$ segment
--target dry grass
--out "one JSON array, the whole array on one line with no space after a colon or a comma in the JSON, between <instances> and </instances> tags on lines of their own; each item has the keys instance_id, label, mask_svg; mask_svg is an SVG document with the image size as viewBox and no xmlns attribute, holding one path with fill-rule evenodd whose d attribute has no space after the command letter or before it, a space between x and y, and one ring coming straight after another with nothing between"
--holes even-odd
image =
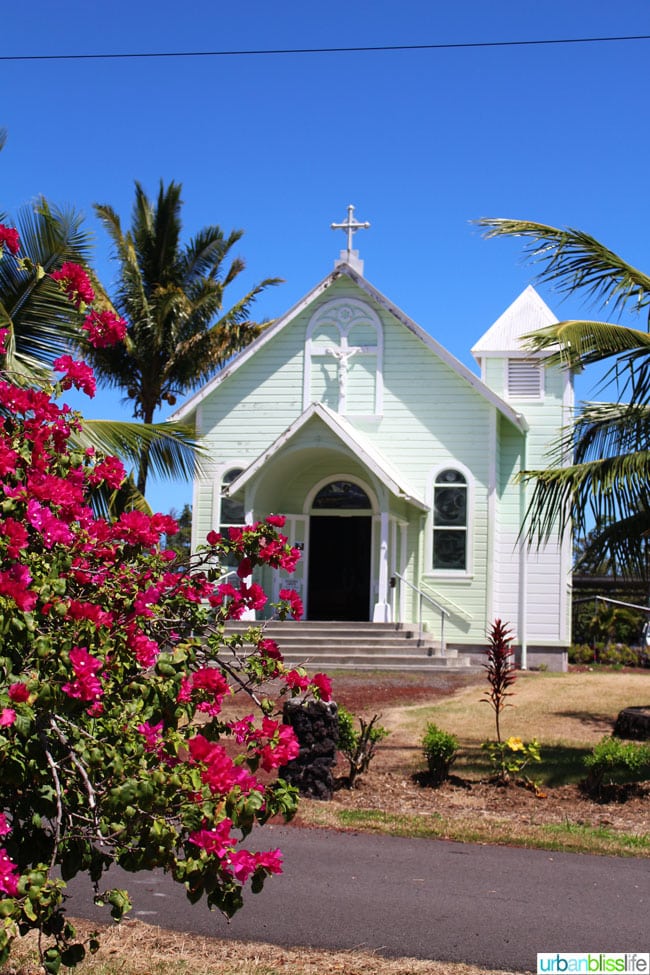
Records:
<instances>
[{"instance_id":1,"label":"dry grass","mask_svg":"<svg viewBox=\"0 0 650 975\"><path fill-rule=\"evenodd\" d=\"M592 747L605 735L610 733L618 712L624 707L650 704L650 672L585 672L563 674L530 672L519 674L513 688L512 705L502 713L501 728L502 736L516 735L526 740L535 738L549 745L568 744ZM451 732L464 742L479 742L494 737L494 713L488 704L478 702L488 684L484 681L482 686L466 688L429 707L420 705L383 711L382 723L394 730L399 730L419 741L429 720Z\"/></svg>"},{"instance_id":2,"label":"dry grass","mask_svg":"<svg viewBox=\"0 0 650 975\"><path fill-rule=\"evenodd\" d=\"M283 948L261 943L243 943L174 933L136 921L124 921L119 925L101 928L101 947L97 954L88 958L74 971L82 975L515 975L511 972L482 969L470 965L405 958L388 959L376 954L357 951L320 951L301 948ZM36 975L38 968L35 936L29 935L19 943L12 955L12 962L0 975ZM79 935L87 937L94 928L89 922L76 921Z\"/></svg>"}]
</instances>

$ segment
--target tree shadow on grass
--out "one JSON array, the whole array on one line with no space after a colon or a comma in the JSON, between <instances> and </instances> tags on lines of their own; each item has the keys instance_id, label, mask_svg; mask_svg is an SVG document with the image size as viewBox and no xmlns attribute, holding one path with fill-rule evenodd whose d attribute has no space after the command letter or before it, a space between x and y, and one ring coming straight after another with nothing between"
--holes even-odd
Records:
<instances>
[{"instance_id":1,"label":"tree shadow on grass","mask_svg":"<svg viewBox=\"0 0 650 975\"><path fill-rule=\"evenodd\" d=\"M531 763L525 767L523 774L549 788L578 783L584 779L587 771L583 759L592 752L590 746L574 746L559 744L551 745L541 744L541 762ZM494 772L491 766L487 755L479 743L462 744L454 768L456 775L465 778L470 782L478 780L488 781Z\"/></svg>"},{"instance_id":2,"label":"tree shadow on grass","mask_svg":"<svg viewBox=\"0 0 650 975\"><path fill-rule=\"evenodd\" d=\"M572 711L558 712L558 718L565 718L577 721L583 726L597 730L603 730L603 725L613 728L614 723L610 714L595 713L592 711Z\"/></svg>"}]
</instances>

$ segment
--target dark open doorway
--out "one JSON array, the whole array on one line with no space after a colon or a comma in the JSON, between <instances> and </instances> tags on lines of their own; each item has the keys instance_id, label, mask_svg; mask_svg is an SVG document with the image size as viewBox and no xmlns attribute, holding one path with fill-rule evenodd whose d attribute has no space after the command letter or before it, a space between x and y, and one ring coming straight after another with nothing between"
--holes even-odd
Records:
<instances>
[{"instance_id":1,"label":"dark open doorway","mask_svg":"<svg viewBox=\"0 0 650 975\"><path fill-rule=\"evenodd\" d=\"M310 517L310 531L307 618L313 620L369 620L370 610L371 516L344 517L327 515Z\"/></svg>"}]
</instances>

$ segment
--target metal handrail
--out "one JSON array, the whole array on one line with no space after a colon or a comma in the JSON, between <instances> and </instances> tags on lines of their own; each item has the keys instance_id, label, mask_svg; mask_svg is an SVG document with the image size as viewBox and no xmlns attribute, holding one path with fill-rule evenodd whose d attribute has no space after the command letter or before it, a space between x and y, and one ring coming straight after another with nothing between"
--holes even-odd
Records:
<instances>
[{"instance_id":1,"label":"metal handrail","mask_svg":"<svg viewBox=\"0 0 650 975\"><path fill-rule=\"evenodd\" d=\"M419 595L418 608L418 646L422 645L423 624L422 613L422 607L423 599L427 600L440 614L441 625L440 626L440 641L441 651L444 655L446 648L444 635L445 617L449 617L450 613L439 603L416 586L411 583L403 576L398 572L394 572L391 578L391 588L396 589L394 580L398 579L407 586Z\"/></svg>"},{"instance_id":2,"label":"metal handrail","mask_svg":"<svg viewBox=\"0 0 650 975\"><path fill-rule=\"evenodd\" d=\"M237 575L237 569L232 569L219 576L215 582L220 583L228 578L233 575Z\"/></svg>"}]
</instances>

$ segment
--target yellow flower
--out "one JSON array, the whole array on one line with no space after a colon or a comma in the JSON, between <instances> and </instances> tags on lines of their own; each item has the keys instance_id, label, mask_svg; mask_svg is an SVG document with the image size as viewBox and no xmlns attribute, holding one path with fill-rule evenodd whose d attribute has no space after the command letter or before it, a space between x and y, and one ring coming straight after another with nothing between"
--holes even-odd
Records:
<instances>
[{"instance_id":1,"label":"yellow flower","mask_svg":"<svg viewBox=\"0 0 650 975\"><path fill-rule=\"evenodd\" d=\"M523 742L521 738L517 737L511 737L507 739L506 744L509 749L513 751L523 751L525 747Z\"/></svg>"}]
</instances>

